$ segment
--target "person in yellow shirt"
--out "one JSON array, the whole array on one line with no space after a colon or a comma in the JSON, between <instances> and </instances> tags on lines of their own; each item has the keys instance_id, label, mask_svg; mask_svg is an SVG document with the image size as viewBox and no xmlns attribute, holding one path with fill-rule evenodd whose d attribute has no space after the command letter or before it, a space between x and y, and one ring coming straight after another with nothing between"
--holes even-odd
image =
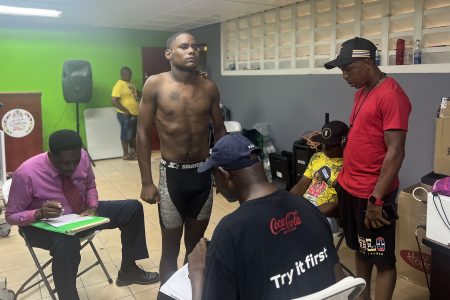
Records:
<instances>
[{"instance_id":1,"label":"person in yellow shirt","mask_svg":"<svg viewBox=\"0 0 450 300\"><path fill-rule=\"evenodd\" d=\"M322 126L321 134L312 138L313 140L321 143L322 147L322 151L316 153L312 156L302 177L296 185L291 190L292 193L303 196L319 208L319 210L327 216L334 233L338 229L336 221L333 217L337 216L337 209L338 205L336 192L334 188L334 183L343 164L343 149L349 129L345 123L340 121L332 121Z\"/></svg>"},{"instance_id":2,"label":"person in yellow shirt","mask_svg":"<svg viewBox=\"0 0 450 300\"><path fill-rule=\"evenodd\" d=\"M138 91L135 85L131 80L132 76L132 72L130 68L125 66L121 68L120 73L121 79L117 81L112 90L112 103L117 109L117 117L121 127L120 137L123 151L123 160L133 160L137 159L135 150L136 148L136 140L137 120L139 101Z\"/></svg>"}]
</instances>

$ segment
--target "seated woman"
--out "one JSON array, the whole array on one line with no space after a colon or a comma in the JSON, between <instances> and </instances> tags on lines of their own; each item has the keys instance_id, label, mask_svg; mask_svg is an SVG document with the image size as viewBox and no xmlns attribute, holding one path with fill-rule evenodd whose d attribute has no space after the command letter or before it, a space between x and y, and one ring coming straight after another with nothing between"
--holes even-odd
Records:
<instances>
[{"instance_id":1,"label":"seated woman","mask_svg":"<svg viewBox=\"0 0 450 300\"><path fill-rule=\"evenodd\" d=\"M333 233L338 231L338 226L335 217L338 217L338 205L336 192L334 188L335 181L343 163L343 150L348 132L349 128L344 122L338 121L331 121L323 126L320 135L313 137L313 140L321 143L322 147L322 152L318 152L313 155L309 161L308 166L299 182L291 189L292 193L303 196L319 208L319 210L327 216Z\"/></svg>"}]
</instances>

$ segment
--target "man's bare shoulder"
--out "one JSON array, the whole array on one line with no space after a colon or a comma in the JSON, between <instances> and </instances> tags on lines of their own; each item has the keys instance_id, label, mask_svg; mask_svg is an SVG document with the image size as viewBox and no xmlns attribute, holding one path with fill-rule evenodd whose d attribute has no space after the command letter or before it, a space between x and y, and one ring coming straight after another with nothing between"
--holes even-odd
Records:
<instances>
[{"instance_id":1,"label":"man's bare shoulder","mask_svg":"<svg viewBox=\"0 0 450 300\"><path fill-rule=\"evenodd\" d=\"M169 73L170 72L163 72L163 73L152 75L146 80L145 84L151 84L160 83L161 81L166 80Z\"/></svg>"},{"instance_id":2,"label":"man's bare shoulder","mask_svg":"<svg viewBox=\"0 0 450 300\"><path fill-rule=\"evenodd\" d=\"M191 83L194 85L200 86L203 87L208 87L215 86L215 83L206 76L202 76L199 72L195 78L195 80Z\"/></svg>"},{"instance_id":3,"label":"man's bare shoulder","mask_svg":"<svg viewBox=\"0 0 450 300\"><path fill-rule=\"evenodd\" d=\"M212 92L216 93L214 92L218 91L217 85L211 80L208 78L200 77L198 80L201 86L202 86L207 90L211 92Z\"/></svg>"},{"instance_id":4,"label":"man's bare shoulder","mask_svg":"<svg viewBox=\"0 0 450 300\"><path fill-rule=\"evenodd\" d=\"M144 92L147 92L153 94L158 94L161 89L164 89L164 84L169 82L172 80L170 74L170 72L165 72L159 74L151 75L146 81L144 85Z\"/></svg>"}]
</instances>

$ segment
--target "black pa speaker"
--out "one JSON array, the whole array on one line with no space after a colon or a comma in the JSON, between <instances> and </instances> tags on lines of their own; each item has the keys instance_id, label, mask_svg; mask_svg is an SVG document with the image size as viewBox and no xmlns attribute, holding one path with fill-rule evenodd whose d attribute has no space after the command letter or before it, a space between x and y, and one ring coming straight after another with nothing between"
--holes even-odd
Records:
<instances>
[{"instance_id":1,"label":"black pa speaker","mask_svg":"<svg viewBox=\"0 0 450 300\"><path fill-rule=\"evenodd\" d=\"M91 100L92 90L92 73L90 63L86 61L80 60L72 60L68 61L65 61L63 66L62 81L63 92L64 100L69 103L88 102Z\"/></svg>"}]
</instances>

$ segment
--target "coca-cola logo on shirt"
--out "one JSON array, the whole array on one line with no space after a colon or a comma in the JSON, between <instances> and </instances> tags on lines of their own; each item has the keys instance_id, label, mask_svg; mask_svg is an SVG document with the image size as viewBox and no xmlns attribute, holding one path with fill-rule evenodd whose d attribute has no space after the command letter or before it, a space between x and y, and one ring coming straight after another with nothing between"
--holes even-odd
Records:
<instances>
[{"instance_id":1,"label":"coca-cola logo on shirt","mask_svg":"<svg viewBox=\"0 0 450 300\"><path fill-rule=\"evenodd\" d=\"M289 212L283 217L279 219L273 218L271 219L270 224L270 231L271 231L273 235L278 235L276 234L282 233L286 234L295 230L302 222L299 215L298 211L294 210L294 211Z\"/></svg>"}]
</instances>

